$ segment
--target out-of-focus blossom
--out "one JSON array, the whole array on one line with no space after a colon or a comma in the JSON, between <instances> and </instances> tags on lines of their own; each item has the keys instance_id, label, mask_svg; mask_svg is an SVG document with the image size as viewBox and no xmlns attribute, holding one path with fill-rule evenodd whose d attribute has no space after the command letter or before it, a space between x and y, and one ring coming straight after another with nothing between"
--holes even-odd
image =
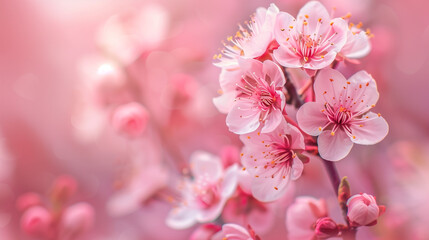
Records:
<instances>
[{"instance_id":1,"label":"out-of-focus blossom","mask_svg":"<svg viewBox=\"0 0 429 240\"><path fill-rule=\"evenodd\" d=\"M252 186L251 184L252 193L257 199L264 202L277 200L283 195L290 180L295 180L300 177L303 170L303 162L299 159L297 154L299 154L305 149L304 138L297 128L289 124L283 119L281 123L273 132L267 133L256 132L239 136L245 145L242 154L242 163L252 177Z\"/></svg>"},{"instance_id":2,"label":"out-of-focus blossom","mask_svg":"<svg viewBox=\"0 0 429 240\"><path fill-rule=\"evenodd\" d=\"M190 237L190 240L211 240L214 235L222 229L220 226L210 223L201 225L195 230L194 231Z\"/></svg>"},{"instance_id":3,"label":"out-of-focus blossom","mask_svg":"<svg viewBox=\"0 0 429 240\"><path fill-rule=\"evenodd\" d=\"M327 239L329 238L337 235L339 231L339 229L335 221L328 217L326 217L318 219L315 225L315 232L317 239Z\"/></svg>"},{"instance_id":4,"label":"out-of-focus blossom","mask_svg":"<svg viewBox=\"0 0 429 240\"><path fill-rule=\"evenodd\" d=\"M53 220L51 215L49 211L45 208L40 206L33 206L25 211L21 219L21 229L26 233L31 236L42 238L48 238L52 235L51 229L51 225Z\"/></svg>"},{"instance_id":5,"label":"out-of-focus blossom","mask_svg":"<svg viewBox=\"0 0 429 240\"><path fill-rule=\"evenodd\" d=\"M98 43L105 52L113 56L125 64L129 64L135 60L145 51L152 50L158 46L162 41L166 37L169 23L169 16L166 11L161 5L153 3L125 13L112 16L99 31L97 38Z\"/></svg>"},{"instance_id":6,"label":"out-of-focus blossom","mask_svg":"<svg viewBox=\"0 0 429 240\"><path fill-rule=\"evenodd\" d=\"M311 1L301 8L296 19L289 14L284 12L278 14L274 31L276 39L280 46L274 53L275 59L282 65L286 67L295 68L303 67L304 69L317 70L326 67L334 61L338 53L347 41L347 24L342 18L336 18L332 19L324 6L319 2L315 1Z\"/></svg>"},{"instance_id":7,"label":"out-of-focus blossom","mask_svg":"<svg viewBox=\"0 0 429 240\"><path fill-rule=\"evenodd\" d=\"M374 113L369 111L375 106L379 96L375 80L366 71L361 71L351 76L348 80L338 71L331 69L327 69L321 71L317 77L314 86L316 97L316 102L310 102L305 104L298 110L297 115L298 124L303 131L314 136L318 136L318 149L322 158L333 161L341 160L348 155L354 143L366 145L376 144L384 138L388 132L388 125L384 118L379 114Z\"/></svg>"},{"instance_id":8,"label":"out-of-focus blossom","mask_svg":"<svg viewBox=\"0 0 429 240\"><path fill-rule=\"evenodd\" d=\"M235 86L233 91L225 94L234 95L233 103L226 119L226 123L230 131L239 134L249 133L255 131L261 125L263 125L261 132L270 132L280 124L283 115L282 115L285 105L285 98L282 90L285 83L285 78L279 66L272 61L268 60L263 63L252 59L239 61L243 76L237 79L225 79ZM215 104L224 109L230 107L231 102L226 100L224 95L214 99Z\"/></svg>"},{"instance_id":9,"label":"out-of-focus blossom","mask_svg":"<svg viewBox=\"0 0 429 240\"><path fill-rule=\"evenodd\" d=\"M82 234L86 232L92 227L94 220L94 210L92 206L86 203L82 202L83 203L77 203L73 205L66 208L61 217L60 235L60 239L68 240L69 239L74 239Z\"/></svg>"},{"instance_id":10,"label":"out-of-focus blossom","mask_svg":"<svg viewBox=\"0 0 429 240\"><path fill-rule=\"evenodd\" d=\"M143 133L147 126L147 123L149 119L149 115L147 111L144 106L139 103L135 102L131 102L118 107L115 110L112 117L112 124L115 130L120 133L125 135L128 137L132 138L140 136Z\"/></svg>"},{"instance_id":11,"label":"out-of-focus blossom","mask_svg":"<svg viewBox=\"0 0 429 240\"><path fill-rule=\"evenodd\" d=\"M167 218L167 225L173 228L181 229L189 227L198 222L208 222L214 220L220 215L227 200L231 197L235 190L237 185L237 165L233 165L224 171L222 165L221 160L217 157L205 152L198 151L192 154L190 163L193 180L185 179L181 188L181 193L183 199L179 206L173 209Z\"/></svg>"},{"instance_id":12,"label":"out-of-focus blossom","mask_svg":"<svg viewBox=\"0 0 429 240\"><path fill-rule=\"evenodd\" d=\"M252 59L260 57L270 51L270 45L277 47L277 43L275 42L273 33L276 17L279 12L279 10L275 4L271 4L269 8L267 9L261 7L256 10L256 13L248 24L246 29L240 25L240 28L235 35L235 37L229 37L228 41L232 43L231 45L225 44L225 48L222 52L223 54L216 55L214 58L220 60L215 65L228 70L235 70L240 67L239 64L239 58Z\"/></svg>"},{"instance_id":13,"label":"out-of-focus blossom","mask_svg":"<svg viewBox=\"0 0 429 240\"><path fill-rule=\"evenodd\" d=\"M121 187L117 192L113 194L107 202L107 212L113 216L121 216L133 213L142 207L147 201L161 190L167 186L169 177L167 169L158 158L156 151L157 146L153 146L149 141L144 143L145 146L142 148L144 152L144 156L137 155L133 157L130 167L131 169L125 173L126 177Z\"/></svg>"},{"instance_id":14,"label":"out-of-focus blossom","mask_svg":"<svg viewBox=\"0 0 429 240\"><path fill-rule=\"evenodd\" d=\"M224 224L221 231L216 234L212 239L213 240L222 240L226 239L237 240L260 240L260 237L257 235L255 233L250 226L248 226L248 230L239 225L235 224Z\"/></svg>"},{"instance_id":15,"label":"out-of-focus blossom","mask_svg":"<svg viewBox=\"0 0 429 240\"><path fill-rule=\"evenodd\" d=\"M319 200L311 197L298 197L292 205L288 209L286 213L286 226L288 231L288 235L290 239L310 240L314 238L315 234L315 224L319 218L327 217L327 209L325 201L322 199Z\"/></svg>"},{"instance_id":16,"label":"out-of-focus blossom","mask_svg":"<svg viewBox=\"0 0 429 240\"><path fill-rule=\"evenodd\" d=\"M361 28L362 22L356 25L350 24L347 33L347 41L346 43L338 55L339 58L353 59L365 57L371 50L371 44L369 39L371 35L369 31L363 31Z\"/></svg>"},{"instance_id":17,"label":"out-of-focus blossom","mask_svg":"<svg viewBox=\"0 0 429 240\"><path fill-rule=\"evenodd\" d=\"M357 194L351 197L347 202L348 209L347 216L351 225L356 227L361 226L371 226L376 224L379 216L385 211L385 207L377 205L375 197L368 194L364 193L362 194Z\"/></svg>"}]
</instances>

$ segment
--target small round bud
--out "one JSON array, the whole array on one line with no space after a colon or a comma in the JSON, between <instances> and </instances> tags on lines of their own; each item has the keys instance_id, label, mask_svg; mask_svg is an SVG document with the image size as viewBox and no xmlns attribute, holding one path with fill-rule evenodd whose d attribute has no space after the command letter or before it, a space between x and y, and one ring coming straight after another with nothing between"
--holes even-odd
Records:
<instances>
[{"instance_id":1,"label":"small round bud","mask_svg":"<svg viewBox=\"0 0 429 240\"><path fill-rule=\"evenodd\" d=\"M129 137L137 137L143 133L147 126L148 118L149 120L149 115L146 109L140 104L136 102L132 102L118 107L115 111L112 118L112 124L116 131L123 134L127 135Z\"/></svg>"},{"instance_id":2,"label":"small round bud","mask_svg":"<svg viewBox=\"0 0 429 240\"><path fill-rule=\"evenodd\" d=\"M351 225L356 227L361 226L370 226L375 225L380 214L383 212L384 208L383 206L378 206L375 198L371 195L365 193L361 194L357 194L348 199L347 203L348 211L347 216Z\"/></svg>"},{"instance_id":3,"label":"small round bud","mask_svg":"<svg viewBox=\"0 0 429 240\"><path fill-rule=\"evenodd\" d=\"M37 237L44 238L48 237L51 229L52 217L46 208L39 206L33 206L26 210L21 218L21 229L26 233L31 236Z\"/></svg>"}]
</instances>

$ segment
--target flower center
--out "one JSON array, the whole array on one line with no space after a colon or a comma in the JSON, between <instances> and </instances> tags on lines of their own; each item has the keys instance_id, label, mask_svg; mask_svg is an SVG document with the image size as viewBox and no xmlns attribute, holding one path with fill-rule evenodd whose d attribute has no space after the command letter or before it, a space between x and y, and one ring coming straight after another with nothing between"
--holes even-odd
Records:
<instances>
[{"instance_id":1,"label":"flower center","mask_svg":"<svg viewBox=\"0 0 429 240\"><path fill-rule=\"evenodd\" d=\"M329 104L325 104L325 112L327 117L329 121L329 125L332 124L334 125L331 132L331 135L334 135L337 129L341 128L350 133L351 133L350 124L350 123L352 119L352 113L348 110L342 106L341 106L335 110Z\"/></svg>"},{"instance_id":2,"label":"flower center","mask_svg":"<svg viewBox=\"0 0 429 240\"><path fill-rule=\"evenodd\" d=\"M207 178L201 177L194 183L193 189L193 193L196 201L198 205L202 208L208 208L214 204L219 200L219 193L217 185L215 184L210 183Z\"/></svg>"},{"instance_id":3,"label":"flower center","mask_svg":"<svg viewBox=\"0 0 429 240\"><path fill-rule=\"evenodd\" d=\"M263 157L271 159L265 164L264 168L272 167L273 168L280 164L283 164L288 167L292 165L292 161L294 157L294 153L290 148L290 142L286 135L281 135L283 142L273 142L271 145L271 151L267 153L267 154Z\"/></svg>"}]
</instances>

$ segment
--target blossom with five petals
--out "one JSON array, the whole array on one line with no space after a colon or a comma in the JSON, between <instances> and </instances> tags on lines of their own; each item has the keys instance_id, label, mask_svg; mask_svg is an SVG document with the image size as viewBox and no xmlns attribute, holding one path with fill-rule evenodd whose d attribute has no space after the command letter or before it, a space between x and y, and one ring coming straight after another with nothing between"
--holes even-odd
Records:
<instances>
[{"instance_id":1,"label":"blossom with five petals","mask_svg":"<svg viewBox=\"0 0 429 240\"><path fill-rule=\"evenodd\" d=\"M217 98L214 99L214 103L220 109L230 110L229 111L226 121L229 130L237 134L242 134L255 131L260 125L264 125L260 132L269 132L279 125L282 118L283 111L286 104L283 89L286 80L282 71L278 65L269 60L262 62L252 59L240 59L240 67L242 72L242 76L238 78L231 78L228 84L235 87L230 86L230 91ZM228 99L224 98L229 95Z\"/></svg>"},{"instance_id":2,"label":"blossom with five petals","mask_svg":"<svg viewBox=\"0 0 429 240\"><path fill-rule=\"evenodd\" d=\"M232 195L235 191L237 184L237 174L238 170L237 165L232 165L224 171L221 160L217 157L205 152L199 151L192 154L190 163L193 179L186 179L180 189L183 197L182 202L175 208L170 211L166 221L167 225L173 228L178 229L188 228L198 222L204 223L215 220L221 213L226 202Z\"/></svg>"},{"instance_id":3,"label":"blossom with five petals","mask_svg":"<svg viewBox=\"0 0 429 240\"><path fill-rule=\"evenodd\" d=\"M277 41L280 46L277 50L274 50L274 58L283 66L291 68L303 68L310 71L325 68L334 61L338 52L342 49L346 42L347 38L347 23L342 18L336 18L332 19L324 6L319 2L315 1L311 1L301 8L296 19L289 14L284 12L278 14L274 30L274 34Z\"/></svg>"},{"instance_id":4,"label":"blossom with five petals","mask_svg":"<svg viewBox=\"0 0 429 240\"><path fill-rule=\"evenodd\" d=\"M239 67L238 58L252 59L260 57L273 48L278 46L275 41L273 31L276 18L279 10L275 4L271 4L268 9L261 7L257 9L255 14L245 28L239 24L239 29L234 37L228 37L228 41L232 45L225 44L225 48L222 52L223 54L214 55L214 59L219 59L219 62L215 62L214 65L229 70L235 70Z\"/></svg>"},{"instance_id":5,"label":"blossom with five petals","mask_svg":"<svg viewBox=\"0 0 429 240\"><path fill-rule=\"evenodd\" d=\"M370 112L370 108L374 108L379 96L375 80L365 71L361 71L351 76L348 80L338 71L331 69L327 69L321 71L316 78L314 86L317 101L306 103L297 111L297 117L298 123L301 129L308 134L318 136L318 149L321 157L327 160L336 161L340 160L347 156L351 149L354 143L366 145L376 144L384 138L388 132L388 125L384 118L379 114Z\"/></svg>"},{"instance_id":6,"label":"blossom with five petals","mask_svg":"<svg viewBox=\"0 0 429 240\"><path fill-rule=\"evenodd\" d=\"M243 135L239 136L244 145L242 156L242 162L247 171L253 176L251 186L251 190L254 197L260 201L266 202L276 200L283 196L287 189L287 186L290 180L295 180L300 177L303 170L303 163L297 156L305 149L304 138L300 131L295 127L282 120L281 124L272 132L264 134L260 132Z\"/></svg>"}]
</instances>

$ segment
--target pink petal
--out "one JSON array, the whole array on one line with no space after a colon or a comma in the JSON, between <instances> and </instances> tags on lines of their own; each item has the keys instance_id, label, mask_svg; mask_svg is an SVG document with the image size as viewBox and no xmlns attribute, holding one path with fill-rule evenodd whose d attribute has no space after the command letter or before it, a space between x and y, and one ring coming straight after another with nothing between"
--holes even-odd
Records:
<instances>
[{"instance_id":1,"label":"pink petal","mask_svg":"<svg viewBox=\"0 0 429 240\"><path fill-rule=\"evenodd\" d=\"M264 72L268 76L271 81L271 82L266 81L271 84L275 83L274 84L277 88L282 87L283 87L286 81L283 72L279 66L275 63L269 60L268 60L263 63L263 74ZM266 80L269 78L265 78Z\"/></svg>"},{"instance_id":2,"label":"pink petal","mask_svg":"<svg viewBox=\"0 0 429 240\"><path fill-rule=\"evenodd\" d=\"M192 173L195 178L203 177L207 177L214 182L218 182L216 181L221 178L223 174L223 170L221 162L221 160L217 157L206 152L202 151L196 151L191 155L190 160L190 164Z\"/></svg>"},{"instance_id":3,"label":"pink petal","mask_svg":"<svg viewBox=\"0 0 429 240\"><path fill-rule=\"evenodd\" d=\"M372 76L365 71L359 71L350 77L348 81L353 84L352 89L348 91L348 96L350 96L356 104L351 105L350 109L354 112L358 112L366 109L377 103L379 96L376 83Z\"/></svg>"},{"instance_id":4,"label":"pink petal","mask_svg":"<svg viewBox=\"0 0 429 240\"><path fill-rule=\"evenodd\" d=\"M300 128L305 132L310 135L315 136L319 135L322 131L322 128L329 122L325 114L321 112L324 107L323 103L317 102L308 102L303 105L297 112L297 120Z\"/></svg>"},{"instance_id":5,"label":"pink petal","mask_svg":"<svg viewBox=\"0 0 429 240\"><path fill-rule=\"evenodd\" d=\"M350 126L353 136L351 140L355 143L360 144L367 145L374 144L379 142L385 138L389 130L389 126L384 118L372 112L370 112L365 115L361 118L365 119L366 115L368 118L368 120L360 124L354 124Z\"/></svg>"},{"instance_id":6,"label":"pink petal","mask_svg":"<svg viewBox=\"0 0 429 240\"><path fill-rule=\"evenodd\" d=\"M254 74L259 77L263 78L264 76L263 72L262 71L263 67L263 63L257 60L253 59L249 59L239 58L238 60L242 73L247 74L245 73L250 73Z\"/></svg>"},{"instance_id":7,"label":"pink petal","mask_svg":"<svg viewBox=\"0 0 429 240\"><path fill-rule=\"evenodd\" d=\"M349 30L346 21L340 18L335 18L330 21L329 25L328 34L334 34L330 41L334 45L330 45L326 50L327 51L333 51L338 53L343 48L347 41L347 35Z\"/></svg>"},{"instance_id":8,"label":"pink petal","mask_svg":"<svg viewBox=\"0 0 429 240\"><path fill-rule=\"evenodd\" d=\"M258 177L254 176L252 183L252 193L255 198L260 201L265 202L275 201L284 195L286 191L286 188L290 180L290 176L287 176L286 168L280 170L277 168L270 168L272 167L256 172L259 173ZM285 176L285 178L282 177Z\"/></svg>"},{"instance_id":9,"label":"pink petal","mask_svg":"<svg viewBox=\"0 0 429 240\"><path fill-rule=\"evenodd\" d=\"M303 136L301 132L294 126L290 124L287 124L287 127L284 127L285 130L284 131L285 133L291 135L292 140L291 145L291 149L305 149L304 137Z\"/></svg>"},{"instance_id":10,"label":"pink petal","mask_svg":"<svg viewBox=\"0 0 429 240\"><path fill-rule=\"evenodd\" d=\"M330 16L330 15L326 9L320 2L316 1L310 1L301 8L297 16L297 26L302 26L305 19L308 23L308 25L304 27L308 27L309 34L316 32L316 28L319 22L319 19L321 19L321 25L319 31L319 33L324 33L327 29L329 26L331 17Z\"/></svg>"},{"instance_id":11,"label":"pink petal","mask_svg":"<svg viewBox=\"0 0 429 240\"><path fill-rule=\"evenodd\" d=\"M233 106L226 119L226 123L230 131L239 134L243 134L255 131L259 127L260 123L259 119L260 115L260 110L256 107L255 107L253 103L249 101L239 101L241 102L236 102Z\"/></svg>"},{"instance_id":12,"label":"pink petal","mask_svg":"<svg viewBox=\"0 0 429 240\"><path fill-rule=\"evenodd\" d=\"M301 176L304 166L301 160L299 160L296 156L293 160L293 162L291 172L291 180L295 180L299 178Z\"/></svg>"},{"instance_id":13,"label":"pink petal","mask_svg":"<svg viewBox=\"0 0 429 240\"><path fill-rule=\"evenodd\" d=\"M276 61L277 61L283 66L291 68L297 68L302 67L301 61L301 57L296 54L289 49L289 47L284 46L280 46L278 49L274 50L274 57Z\"/></svg>"},{"instance_id":14,"label":"pink petal","mask_svg":"<svg viewBox=\"0 0 429 240\"><path fill-rule=\"evenodd\" d=\"M322 158L326 160L333 161L337 161L342 159L347 156L351 149L353 145L353 143L348 135L340 129L336 131L334 136L331 135L331 131L324 131L319 135L318 140L318 150Z\"/></svg>"},{"instance_id":15,"label":"pink petal","mask_svg":"<svg viewBox=\"0 0 429 240\"><path fill-rule=\"evenodd\" d=\"M304 64L303 66L306 70L306 71L309 76L313 76L315 73L315 71L311 71L310 73L310 70L316 70L324 68L330 65L335 59L337 55L337 52L333 51L331 51L324 55L324 58L319 59L313 59L313 60L309 62Z\"/></svg>"},{"instance_id":16,"label":"pink petal","mask_svg":"<svg viewBox=\"0 0 429 240\"><path fill-rule=\"evenodd\" d=\"M325 69L320 71L315 81L314 87L316 96L316 101L323 104L328 103L332 106L336 105L340 97L340 93L344 90L343 86L347 85L347 81L343 75L339 71L331 69Z\"/></svg>"},{"instance_id":17,"label":"pink petal","mask_svg":"<svg viewBox=\"0 0 429 240\"><path fill-rule=\"evenodd\" d=\"M274 28L274 35L278 43L282 46L288 47L289 45L286 40L288 37L291 42L296 32L296 27L295 29L296 23L295 18L293 17L289 14L284 12L280 12L277 16L276 22Z\"/></svg>"},{"instance_id":18,"label":"pink petal","mask_svg":"<svg viewBox=\"0 0 429 240\"><path fill-rule=\"evenodd\" d=\"M180 208L176 208L172 209L167 217L166 222L167 226L168 226L175 229L183 229L188 228L195 224L197 222L196 220L196 216L197 212L194 209L186 207L182 207Z\"/></svg>"},{"instance_id":19,"label":"pink petal","mask_svg":"<svg viewBox=\"0 0 429 240\"><path fill-rule=\"evenodd\" d=\"M243 73L239 70L232 70L222 69L222 70L219 76L219 80L222 91L226 92L233 91L237 88L236 84L240 82L242 74Z\"/></svg>"},{"instance_id":20,"label":"pink petal","mask_svg":"<svg viewBox=\"0 0 429 240\"><path fill-rule=\"evenodd\" d=\"M269 113L264 125L261 130L261 133L266 133L271 132L276 128L278 127L281 122L283 118L283 115L280 109L275 109L277 110L272 111Z\"/></svg>"},{"instance_id":21,"label":"pink petal","mask_svg":"<svg viewBox=\"0 0 429 240\"><path fill-rule=\"evenodd\" d=\"M235 164L226 169L225 174L223 178L221 189L221 194L223 198L227 199L234 193L237 186L238 180L238 168L237 164Z\"/></svg>"},{"instance_id":22,"label":"pink petal","mask_svg":"<svg viewBox=\"0 0 429 240\"><path fill-rule=\"evenodd\" d=\"M231 109L233 105L234 101L236 97L236 93L234 92L226 92L219 96L212 99L213 103L218 110L219 112L227 114Z\"/></svg>"},{"instance_id":23,"label":"pink petal","mask_svg":"<svg viewBox=\"0 0 429 240\"><path fill-rule=\"evenodd\" d=\"M371 50L371 45L368 37L364 31L362 31L356 34L353 34L351 30L348 33L347 39L348 38L346 43L341 52L345 57L350 58L361 58L367 55L368 55Z\"/></svg>"}]
</instances>

